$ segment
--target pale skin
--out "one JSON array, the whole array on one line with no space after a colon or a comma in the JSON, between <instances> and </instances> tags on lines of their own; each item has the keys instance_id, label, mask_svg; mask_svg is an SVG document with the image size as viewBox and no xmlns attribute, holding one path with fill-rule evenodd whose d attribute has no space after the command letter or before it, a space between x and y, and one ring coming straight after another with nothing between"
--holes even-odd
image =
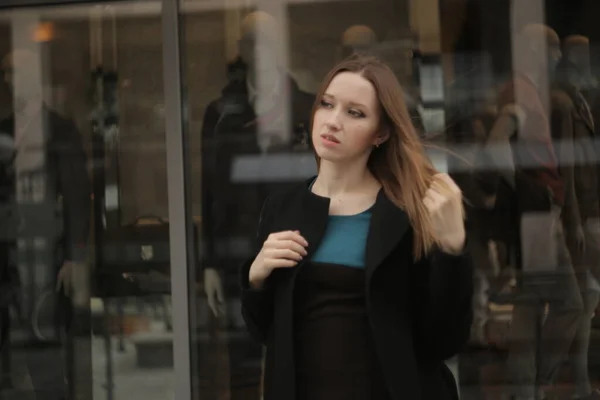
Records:
<instances>
[{"instance_id":1,"label":"pale skin","mask_svg":"<svg viewBox=\"0 0 600 400\"><path fill-rule=\"evenodd\" d=\"M82 265L72 261L65 261L58 272L56 288L57 291L63 291L66 296L71 297L73 294L75 288L74 285L74 277L75 269L84 267Z\"/></svg>"},{"instance_id":2,"label":"pale skin","mask_svg":"<svg viewBox=\"0 0 600 400\"><path fill-rule=\"evenodd\" d=\"M314 194L331 199L329 214L334 215L353 215L368 209L374 204L381 185L367 168L367 162L373 149L388 140L389 135L379 130L381 113L376 92L371 83L358 74L344 71L334 78L327 89L320 107L315 113L312 136L314 147L321 160L318 176L312 188ZM453 254L461 253L465 242L461 191L447 174L438 174L422 200L429 211L432 225L436 233L437 243L442 251ZM249 282L253 288L260 289L272 271L278 268L290 268L296 266L307 255L306 248L308 244L299 231L284 231L270 234L249 270Z\"/></svg>"}]
</instances>

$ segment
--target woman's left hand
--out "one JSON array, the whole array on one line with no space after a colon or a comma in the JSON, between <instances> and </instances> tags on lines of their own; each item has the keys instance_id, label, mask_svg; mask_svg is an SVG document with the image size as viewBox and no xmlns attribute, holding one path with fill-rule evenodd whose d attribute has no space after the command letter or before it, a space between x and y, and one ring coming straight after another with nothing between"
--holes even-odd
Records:
<instances>
[{"instance_id":1,"label":"woman's left hand","mask_svg":"<svg viewBox=\"0 0 600 400\"><path fill-rule=\"evenodd\" d=\"M436 175L429 189L427 190L423 201L429 211L432 226L435 232L438 245L443 252L454 254L460 254L465 244L465 240L466 236L464 224L464 215L461 191L451 178L446 174L441 173Z\"/></svg>"}]
</instances>

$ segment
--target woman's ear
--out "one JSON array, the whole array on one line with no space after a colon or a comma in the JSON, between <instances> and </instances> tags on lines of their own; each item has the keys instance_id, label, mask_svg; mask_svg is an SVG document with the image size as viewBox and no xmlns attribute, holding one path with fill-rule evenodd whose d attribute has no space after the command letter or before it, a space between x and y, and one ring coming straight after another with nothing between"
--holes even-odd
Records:
<instances>
[{"instance_id":1,"label":"woman's ear","mask_svg":"<svg viewBox=\"0 0 600 400\"><path fill-rule=\"evenodd\" d=\"M375 140L375 146L379 146L384 143L388 140L390 136L390 132L389 128L385 127L381 129L380 129L378 134Z\"/></svg>"}]
</instances>

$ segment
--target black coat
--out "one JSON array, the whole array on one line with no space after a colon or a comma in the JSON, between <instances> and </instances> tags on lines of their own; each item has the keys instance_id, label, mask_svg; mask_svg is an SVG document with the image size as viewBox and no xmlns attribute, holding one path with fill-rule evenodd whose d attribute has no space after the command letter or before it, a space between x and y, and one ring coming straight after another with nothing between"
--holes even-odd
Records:
<instances>
[{"instance_id":1,"label":"black coat","mask_svg":"<svg viewBox=\"0 0 600 400\"><path fill-rule=\"evenodd\" d=\"M552 129L553 139L565 143L572 143L572 146L560 146L557 152L559 157L562 176L567 190L563 213L569 236L577 225L585 225L585 219L600 217L600 177L597 161L598 157L594 131L595 125L589 106L581 93L572 85L564 81L560 81L554 84L551 98L552 102Z\"/></svg>"},{"instance_id":2,"label":"black coat","mask_svg":"<svg viewBox=\"0 0 600 400\"><path fill-rule=\"evenodd\" d=\"M600 278L600 268L595 267L590 268L589 258L594 250L594 246L587 246L583 252L577 240L577 229L586 225L587 220L600 217L600 175L597 162L598 154L594 132L595 126L592 114L586 100L576 87L565 80L560 80L554 83L551 99L552 109L551 123L553 139L563 145L557 146L561 176L565 185L565 200L562 212L562 216L567 242L575 269L584 280L588 268L596 278Z\"/></svg>"},{"instance_id":3,"label":"black coat","mask_svg":"<svg viewBox=\"0 0 600 400\"><path fill-rule=\"evenodd\" d=\"M471 322L472 271L468 255L452 256L437 251L416 264L413 258L413 234L407 214L393 204L381 191L374 206L366 251L366 288L367 310L378 355L392 400L411 399L443 400L458 398L454 380L444 361L460 351L468 339ZM295 279L303 263L294 268L277 269L271 274L261 291L249 288L248 275L253 258L242 266L240 276L242 288L242 312L251 335L268 346L265 373L265 400L295 400L295 387L293 305ZM307 260L314 253L323 237L328 220L329 200L311 193L306 183L286 192L272 196L265 202L259 224L256 254L270 233L288 230L299 230L309 243Z\"/></svg>"}]
</instances>

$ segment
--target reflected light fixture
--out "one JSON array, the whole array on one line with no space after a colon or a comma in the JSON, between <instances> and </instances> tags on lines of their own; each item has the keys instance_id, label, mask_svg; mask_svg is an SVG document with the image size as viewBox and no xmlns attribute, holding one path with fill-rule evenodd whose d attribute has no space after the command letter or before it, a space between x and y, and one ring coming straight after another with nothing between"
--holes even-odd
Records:
<instances>
[{"instance_id":1,"label":"reflected light fixture","mask_svg":"<svg viewBox=\"0 0 600 400\"><path fill-rule=\"evenodd\" d=\"M48 42L54 39L55 35L55 28L53 22L41 22L35 26L33 33L33 40L38 43L43 42Z\"/></svg>"}]
</instances>

